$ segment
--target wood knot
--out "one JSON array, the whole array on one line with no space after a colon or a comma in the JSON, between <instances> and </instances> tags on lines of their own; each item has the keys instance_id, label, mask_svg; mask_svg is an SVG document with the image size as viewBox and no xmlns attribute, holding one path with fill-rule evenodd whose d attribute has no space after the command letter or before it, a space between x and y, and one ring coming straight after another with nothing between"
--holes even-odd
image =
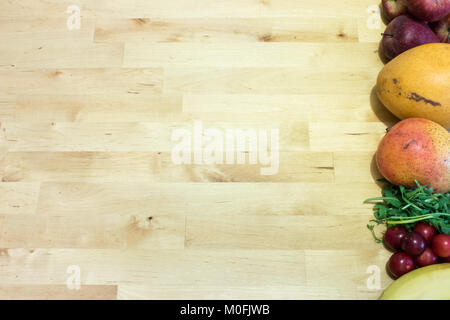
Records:
<instances>
[{"instance_id":1,"label":"wood knot","mask_svg":"<svg viewBox=\"0 0 450 320\"><path fill-rule=\"evenodd\" d=\"M268 34L264 34L266 35L263 35L259 37L259 41L265 42L269 42L273 40L273 39L272 35Z\"/></svg>"}]
</instances>

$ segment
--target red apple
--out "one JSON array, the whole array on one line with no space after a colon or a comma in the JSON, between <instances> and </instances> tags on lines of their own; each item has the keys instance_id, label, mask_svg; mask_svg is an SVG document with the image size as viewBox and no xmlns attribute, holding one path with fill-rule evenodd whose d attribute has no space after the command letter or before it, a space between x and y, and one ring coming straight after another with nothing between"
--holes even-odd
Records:
<instances>
[{"instance_id":1,"label":"red apple","mask_svg":"<svg viewBox=\"0 0 450 320\"><path fill-rule=\"evenodd\" d=\"M382 0L382 6L383 10L382 10L387 19L390 21L395 18L401 15L403 15L407 13L407 8L404 0Z\"/></svg>"},{"instance_id":2,"label":"red apple","mask_svg":"<svg viewBox=\"0 0 450 320\"><path fill-rule=\"evenodd\" d=\"M432 30L428 26L426 23L405 15L401 15L401 16L394 18L388 25L383 35L382 44L382 49L385 55L388 59L392 59L403 52L417 46L428 43L434 43L439 42L439 40Z\"/></svg>"},{"instance_id":3,"label":"red apple","mask_svg":"<svg viewBox=\"0 0 450 320\"><path fill-rule=\"evenodd\" d=\"M438 21L431 24L430 25L432 29L436 34L440 41L444 43L450 43L450 13L449 15L442 19Z\"/></svg>"},{"instance_id":4,"label":"red apple","mask_svg":"<svg viewBox=\"0 0 450 320\"><path fill-rule=\"evenodd\" d=\"M417 18L428 22L432 22L437 21L447 16L450 12L450 0L406 0L406 5L410 14L411 14Z\"/></svg>"}]
</instances>

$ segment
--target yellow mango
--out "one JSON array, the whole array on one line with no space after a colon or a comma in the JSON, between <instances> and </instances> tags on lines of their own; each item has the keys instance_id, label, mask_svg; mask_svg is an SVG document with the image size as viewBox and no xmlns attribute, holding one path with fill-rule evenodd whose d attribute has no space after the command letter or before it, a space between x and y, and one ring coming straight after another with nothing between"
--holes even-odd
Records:
<instances>
[{"instance_id":1,"label":"yellow mango","mask_svg":"<svg viewBox=\"0 0 450 320\"><path fill-rule=\"evenodd\" d=\"M379 74L377 81L377 95L381 102L396 116L401 119L412 118L424 118L440 124L445 128L450 129L450 44L444 43L430 43L413 48L404 52L386 64Z\"/></svg>"}]
</instances>

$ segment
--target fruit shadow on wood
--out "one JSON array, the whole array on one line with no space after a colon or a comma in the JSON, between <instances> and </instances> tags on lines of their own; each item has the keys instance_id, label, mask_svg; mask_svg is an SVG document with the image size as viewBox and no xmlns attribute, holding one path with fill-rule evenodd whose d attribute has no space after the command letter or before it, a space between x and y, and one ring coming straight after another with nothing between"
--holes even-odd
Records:
<instances>
[{"instance_id":1,"label":"fruit shadow on wood","mask_svg":"<svg viewBox=\"0 0 450 320\"><path fill-rule=\"evenodd\" d=\"M376 84L372 89L370 95L370 104L373 111L377 118L382 122L389 128L399 121L401 120L397 118L397 117L390 112L381 102L378 98L377 96L376 89Z\"/></svg>"},{"instance_id":2,"label":"fruit shadow on wood","mask_svg":"<svg viewBox=\"0 0 450 320\"><path fill-rule=\"evenodd\" d=\"M370 167L371 175L374 181L378 186L380 189L381 190L384 184L383 182L378 181L378 179L383 178L383 177L379 171L377 166L376 159L376 153L374 153L371 160Z\"/></svg>"},{"instance_id":3,"label":"fruit shadow on wood","mask_svg":"<svg viewBox=\"0 0 450 320\"><path fill-rule=\"evenodd\" d=\"M378 48L378 55L383 64L387 64L390 60L388 59L384 53L383 48L382 42L380 38L380 40Z\"/></svg>"}]
</instances>

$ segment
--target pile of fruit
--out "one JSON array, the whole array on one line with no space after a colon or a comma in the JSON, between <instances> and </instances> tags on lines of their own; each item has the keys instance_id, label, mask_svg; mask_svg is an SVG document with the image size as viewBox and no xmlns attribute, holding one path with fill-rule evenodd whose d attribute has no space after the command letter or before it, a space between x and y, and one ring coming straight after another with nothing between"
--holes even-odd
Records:
<instances>
[{"instance_id":1,"label":"pile of fruit","mask_svg":"<svg viewBox=\"0 0 450 320\"><path fill-rule=\"evenodd\" d=\"M441 42L446 43L450 43L450 0L382 0L383 15L386 20L390 21L383 35L381 44L382 50L387 59L392 59L403 52L417 46L428 43L436 43Z\"/></svg>"},{"instance_id":2,"label":"pile of fruit","mask_svg":"<svg viewBox=\"0 0 450 320\"><path fill-rule=\"evenodd\" d=\"M434 283L439 289L432 292L445 292L445 298L450 298L450 207L450 53L449 34L450 0L383 0L382 4L386 16L392 20L383 34L381 48L389 61L380 72L377 81L376 93L379 99L389 111L402 120L389 129L379 144L376 155L377 166L386 183L382 191L382 196L365 200L374 204L374 218L369 226L378 242L383 242L388 249L394 252L388 262L388 270L394 278L399 278L384 294L382 298L392 299L409 297L416 298L430 297L430 290L420 287L425 283ZM381 224L387 226L383 239L377 238L374 227ZM404 288L419 288L413 296Z\"/></svg>"},{"instance_id":3,"label":"pile of fruit","mask_svg":"<svg viewBox=\"0 0 450 320\"><path fill-rule=\"evenodd\" d=\"M439 263L445 263L450 262L450 193L441 193L433 192L433 189L420 185L416 180L416 187L412 188L401 186L397 187L389 183L384 188L382 197L367 199L366 202L377 202L374 207L374 213L375 219L370 220L377 224L386 224L388 227L382 240L375 235L373 224L368 226L372 231L377 242L383 242L388 249L394 252L389 260L387 269L395 279L415 269Z\"/></svg>"},{"instance_id":4,"label":"pile of fruit","mask_svg":"<svg viewBox=\"0 0 450 320\"><path fill-rule=\"evenodd\" d=\"M443 262L450 262L450 235L442 234L436 235L436 229L432 226L428 224L419 222L410 233L404 226L395 226L388 228L384 236L386 245L392 250L402 250L392 255L388 264L389 270L394 277L399 277L413 270L415 266L422 267L438 263L438 258Z\"/></svg>"}]
</instances>

